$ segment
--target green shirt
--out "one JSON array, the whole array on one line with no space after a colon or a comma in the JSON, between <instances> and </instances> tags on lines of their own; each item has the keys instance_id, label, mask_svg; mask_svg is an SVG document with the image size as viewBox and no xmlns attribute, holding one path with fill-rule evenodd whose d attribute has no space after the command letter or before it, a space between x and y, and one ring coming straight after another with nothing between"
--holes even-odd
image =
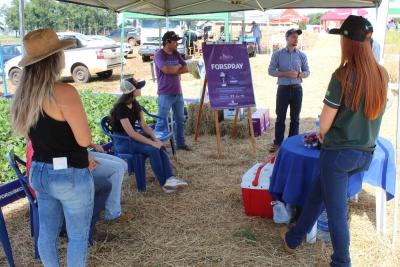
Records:
<instances>
[{"instance_id":1,"label":"green shirt","mask_svg":"<svg viewBox=\"0 0 400 267\"><path fill-rule=\"evenodd\" d=\"M342 96L342 87L340 81L337 79L335 74L333 74L328 87L325 98L323 102L331 108L339 109L331 127L325 137L322 148L330 150L351 148L352 149L357 149L367 151L373 151L376 145L375 144L379 131L383 114L383 111L376 120L369 120L364 114L364 97L362 97L357 111L353 112L350 108L346 106Z\"/></svg>"}]
</instances>

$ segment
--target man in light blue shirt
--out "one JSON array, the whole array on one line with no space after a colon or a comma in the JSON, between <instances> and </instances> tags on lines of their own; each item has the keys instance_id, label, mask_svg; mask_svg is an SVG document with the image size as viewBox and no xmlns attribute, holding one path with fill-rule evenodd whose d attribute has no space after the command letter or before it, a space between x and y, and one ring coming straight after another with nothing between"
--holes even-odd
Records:
<instances>
[{"instance_id":1,"label":"man in light blue shirt","mask_svg":"<svg viewBox=\"0 0 400 267\"><path fill-rule=\"evenodd\" d=\"M252 23L252 27L251 31L252 35L255 39L257 48L257 53L259 53L261 52L261 48L260 43L262 35L261 32L259 25L254 21Z\"/></svg>"},{"instance_id":2,"label":"man in light blue shirt","mask_svg":"<svg viewBox=\"0 0 400 267\"><path fill-rule=\"evenodd\" d=\"M269 76L278 77L278 86L276 102L276 111L277 117L275 125L275 140L269 152L276 152L279 148L284 139L286 115L288 106L290 106L290 125L289 136L299 135L299 128L300 114L302 103L302 96L303 96L301 83L303 79L308 77L310 74L307 58L304 53L297 49L298 40L298 36L302 34L302 31L297 29L291 29L286 32L286 38L287 46L273 53L268 70Z\"/></svg>"}]
</instances>

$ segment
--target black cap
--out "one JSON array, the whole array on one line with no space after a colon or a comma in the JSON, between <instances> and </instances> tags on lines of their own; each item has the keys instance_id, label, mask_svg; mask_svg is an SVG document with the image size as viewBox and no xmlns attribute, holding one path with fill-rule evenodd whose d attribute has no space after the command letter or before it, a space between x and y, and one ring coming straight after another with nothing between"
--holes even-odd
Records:
<instances>
[{"instance_id":1,"label":"black cap","mask_svg":"<svg viewBox=\"0 0 400 267\"><path fill-rule=\"evenodd\" d=\"M302 30L298 29L297 29L292 28L288 30L285 35L287 37L294 33L298 33L296 34L300 35L302 34Z\"/></svg>"},{"instance_id":2,"label":"black cap","mask_svg":"<svg viewBox=\"0 0 400 267\"><path fill-rule=\"evenodd\" d=\"M178 41L182 39L182 38L177 35L174 31L168 31L163 35L162 40L163 42L170 41Z\"/></svg>"},{"instance_id":3,"label":"black cap","mask_svg":"<svg viewBox=\"0 0 400 267\"><path fill-rule=\"evenodd\" d=\"M370 37L373 31L373 27L371 23L366 19L361 16L350 15L343 23L339 29L336 28L329 31L330 34L338 34L342 35L351 40L356 41L362 42L368 37Z\"/></svg>"}]
</instances>

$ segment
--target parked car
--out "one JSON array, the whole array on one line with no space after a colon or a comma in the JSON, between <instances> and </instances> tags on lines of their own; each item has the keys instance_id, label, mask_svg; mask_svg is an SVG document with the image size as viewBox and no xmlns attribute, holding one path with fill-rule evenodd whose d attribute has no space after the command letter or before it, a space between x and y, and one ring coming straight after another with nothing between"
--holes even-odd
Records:
<instances>
[{"instance_id":1,"label":"parked car","mask_svg":"<svg viewBox=\"0 0 400 267\"><path fill-rule=\"evenodd\" d=\"M105 36L99 35L87 35L92 39L97 41L99 40L104 42L104 44L113 45L118 45L119 47L119 42L114 41L114 40L109 38ZM124 55L126 58L128 54L132 54L133 53L133 49L131 45L128 43L124 43L123 46Z\"/></svg>"},{"instance_id":2,"label":"parked car","mask_svg":"<svg viewBox=\"0 0 400 267\"><path fill-rule=\"evenodd\" d=\"M139 28L128 27L124 28L124 38L125 38L124 42L126 42L130 44L132 46L138 45L141 43L140 32L140 28ZM117 42L120 42L121 38L121 29L116 29L112 31L111 31L109 35L106 36L111 39L112 39Z\"/></svg>"},{"instance_id":3,"label":"parked car","mask_svg":"<svg viewBox=\"0 0 400 267\"><path fill-rule=\"evenodd\" d=\"M1 45L0 47L2 54L3 59L3 63L4 63L11 59L22 54L22 46L18 44L14 44L12 45Z\"/></svg>"},{"instance_id":4,"label":"parked car","mask_svg":"<svg viewBox=\"0 0 400 267\"><path fill-rule=\"evenodd\" d=\"M60 75L63 77L72 77L76 83L87 83L93 75L97 75L99 78L106 79L112 76L113 70L121 66L120 53L119 49L108 45L98 46L99 45L89 44L90 40L87 36L89 42L84 46L81 40L74 37L60 35L60 39L69 39L75 41L75 46L65 50L65 67ZM22 56L18 56L9 60L5 65L5 71L12 84L17 85L22 71L18 64ZM123 63L125 65L125 59Z\"/></svg>"},{"instance_id":5,"label":"parked car","mask_svg":"<svg viewBox=\"0 0 400 267\"><path fill-rule=\"evenodd\" d=\"M167 31L165 20L161 22L161 37L160 36L160 31L159 27L160 25L160 21L156 20L143 20L141 27L141 39L142 41L138 53L142 57L142 61L146 62L151 60L157 50L160 49L160 43L162 47L162 44L161 38L166 31ZM184 37L180 21L172 20L169 23L169 31L175 31L175 33L181 37ZM187 55L187 51L185 37L178 42L178 46L177 50L185 59Z\"/></svg>"}]
</instances>

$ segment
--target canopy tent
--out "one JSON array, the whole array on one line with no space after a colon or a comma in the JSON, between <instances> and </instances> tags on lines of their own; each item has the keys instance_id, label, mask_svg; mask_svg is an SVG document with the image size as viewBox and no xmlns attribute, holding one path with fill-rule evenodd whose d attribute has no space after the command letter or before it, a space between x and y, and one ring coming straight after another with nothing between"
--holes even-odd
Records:
<instances>
[{"instance_id":1,"label":"canopy tent","mask_svg":"<svg viewBox=\"0 0 400 267\"><path fill-rule=\"evenodd\" d=\"M374 39L381 44L381 56L383 53L383 48L389 4L389 0L345 0L341 1L325 0L115 0L111 1L99 0L57 0L60 1L109 9L118 12L132 12L162 16L167 17L181 15L189 15L210 13L239 11L250 10L259 10L264 11L269 9L288 8L359 8L376 7L375 27ZM394 209L393 240L394 245L397 234L397 225L398 187L396 182L396 192ZM397 151L399 147L400 133L399 129L400 121L400 96L398 99L397 133L396 144L396 160L397 158ZM20 14L22 25L23 25L22 5L24 0L20 0ZM385 232L385 230L381 225L377 225L378 231Z\"/></svg>"},{"instance_id":2,"label":"canopy tent","mask_svg":"<svg viewBox=\"0 0 400 267\"><path fill-rule=\"evenodd\" d=\"M373 7L378 7L383 0L344 0L340 1L334 0L115 0L111 1L97 0L58 0L63 2L67 2L109 9L118 12L132 12L157 15L166 16L171 16L193 14L200 14L220 12L228 12L250 10L259 10L264 11L269 9L286 8L331 8L346 7L350 8Z\"/></svg>"}]
</instances>

